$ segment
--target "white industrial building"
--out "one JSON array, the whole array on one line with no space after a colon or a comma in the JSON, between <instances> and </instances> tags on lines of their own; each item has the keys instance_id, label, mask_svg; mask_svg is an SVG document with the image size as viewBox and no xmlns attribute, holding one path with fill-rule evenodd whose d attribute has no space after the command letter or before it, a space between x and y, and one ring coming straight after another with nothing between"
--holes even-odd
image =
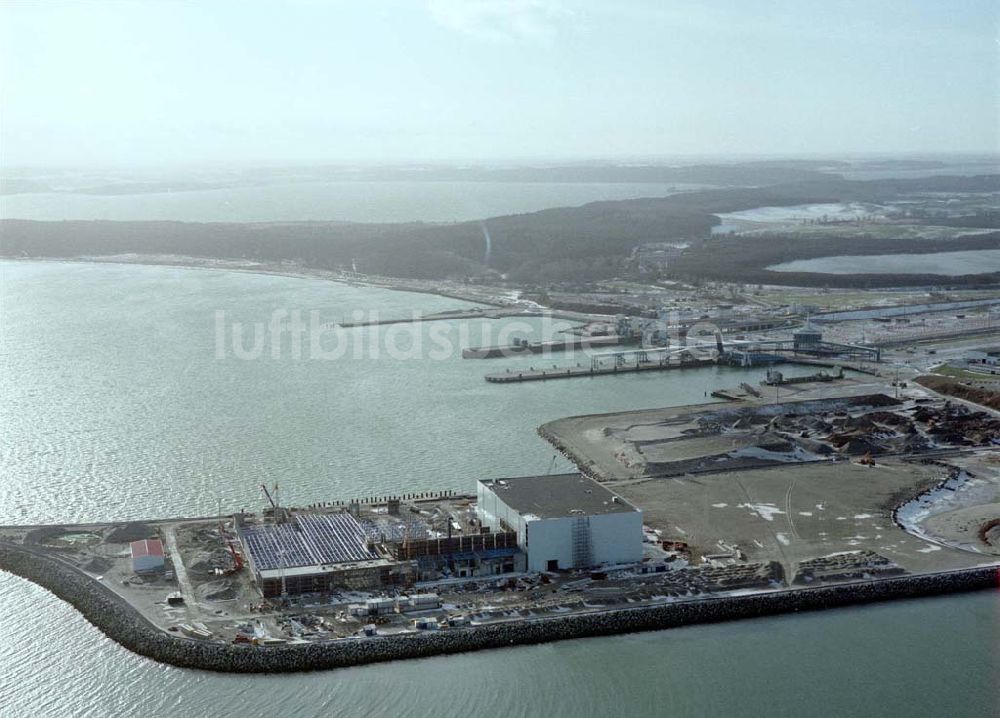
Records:
<instances>
[{"instance_id":1,"label":"white industrial building","mask_svg":"<svg viewBox=\"0 0 1000 718\"><path fill-rule=\"evenodd\" d=\"M494 531L516 531L518 546L527 556L527 571L539 571L594 567L604 565L636 563L642 560L642 513L600 484L578 474L566 474L478 481L477 486L477 515L482 524Z\"/></svg>"},{"instance_id":2,"label":"white industrial building","mask_svg":"<svg viewBox=\"0 0 1000 718\"><path fill-rule=\"evenodd\" d=\"M969 363L974 364L979 364L993 367L1000 366L1000 348L992 347L987 349L979 349L971 350L966 353L966 357Z\"/></svg>"}]
</instances>

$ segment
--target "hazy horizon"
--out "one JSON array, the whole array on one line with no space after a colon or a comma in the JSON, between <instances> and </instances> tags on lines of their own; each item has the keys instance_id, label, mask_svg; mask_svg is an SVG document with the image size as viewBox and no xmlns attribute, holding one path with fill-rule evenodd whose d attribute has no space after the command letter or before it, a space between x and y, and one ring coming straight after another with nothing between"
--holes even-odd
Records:
<instances>
[{"instance_id":1,"label":"hazy horizon","mask_svg":"<svg viewBox=\"0 0 1000 718\"><path fill-rule=\"evenodd\" d=\"M1000 148L1000 5L983 0L947 5L931 2L835 2L816 6L790 2L696 4L633 2L623 7L551 0L318 3L304 1L283 3L7 3L0 11L0 99L0 162L5 167L411 164L670 161L811 157L828 158L996 154Z\"/></svg>"},{"instance_id":2,"label":"hazy horizon","mask_svg":"<svg viewBox=\"0 0 1000 718\"><path fill-rule=\"evenodd\" d=\"M759 163L863 163L922 161L930 162L991 164L1000 163L1000 150L989 152L881 152L827 153L699 154L592 156L571 157L553 156L499 157L489 159L473 158L455 158L448 160L417 159L405 157L380 159L337 160L333 159L279 159L255 161L251 159L186 160L138 162L40 163L4 164L0 169L10 174L32 174L53 171L133 171L246 170L319 169L346 170L353 168L368 170L432 168L437 169L509 169L584 166L605 167L626 166L675 167L714 165L737 165Z\"/></svg>"}]
</instances>

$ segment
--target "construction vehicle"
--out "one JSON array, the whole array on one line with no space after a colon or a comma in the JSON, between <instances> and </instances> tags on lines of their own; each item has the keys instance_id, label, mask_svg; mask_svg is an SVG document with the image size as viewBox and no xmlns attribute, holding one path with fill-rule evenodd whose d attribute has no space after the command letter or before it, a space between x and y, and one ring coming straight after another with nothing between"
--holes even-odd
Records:
<instances>
[{"instance_id":1,"label":"construction vehicle","mask_svg":"<svg viewBox=\"0 0 1000 718\"><path fill-rule=\"evenodd\" d=\"M244 561L242 556L236 549L234 545L234 541L230 538L225 529L223 522L220 519L219 526L220 536L231 554L233 561L233 566L222 572L222 575L230 575L240 572L244 567Z\"/></svg>"}]
</instances>

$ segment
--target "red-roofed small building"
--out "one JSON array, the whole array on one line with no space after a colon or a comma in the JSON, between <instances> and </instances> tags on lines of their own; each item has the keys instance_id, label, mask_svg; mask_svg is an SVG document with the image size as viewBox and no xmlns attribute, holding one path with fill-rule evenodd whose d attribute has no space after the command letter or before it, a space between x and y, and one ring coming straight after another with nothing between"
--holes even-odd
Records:
<instances>
[{"instance_id":1,"label":"red-roofed small building","mask_svg":"<svg viewBox=\"0 0 1000 718\"><path fill-rule=\"evenodd\" d=\"M164 570L164 551L160 539L146 539L131 542L130 546L133 570L136 573L150 573Z\"/></svg>"}]
</instances>

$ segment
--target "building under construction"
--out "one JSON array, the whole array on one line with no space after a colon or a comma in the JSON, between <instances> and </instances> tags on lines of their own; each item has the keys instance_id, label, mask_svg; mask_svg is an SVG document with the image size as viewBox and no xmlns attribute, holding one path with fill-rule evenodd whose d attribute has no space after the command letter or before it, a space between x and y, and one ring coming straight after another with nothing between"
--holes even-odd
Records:
<instances>
[{"instance_id":1,"label":"building under construction","mask_svg":"<svg viewBox=\"0 0 1000 718\"><path fill-rule=\"evenodd\" d=\"M295 509L274 505L261 516L240 515L237 530L248 565L264 597L269 598L307 593L325 593L341 590L368 591L410 587L417 581L499 575L524 570L524 560L515 532L488 530L478 521L470 497L383 497L341 504Z\"/></svg>"},{"instance_id":2,"label":"building under construction","mask_svg":"<svg viewBox=\"0 0 1000 718\"><path fill-rule=\"evenodd\" d=\"M407 562L398 562L380 555L357 519L348 512L320 513L283 510L272 513L272 520L254 524L243 523L238 529L248 563L265 597L329 591L340 589L364 590L394 585L410 585L414 579L414 566Z\"/></svg>"},{"instance_id":3,"label":"building under construction","mask_svg":"<svg viewBox=\"0 0 1000 718\"><path fill-rule=\"evenodd\" d=\"M262 516L239 515L236 524L246 561L264 597L340 591L377 591L409 588L416 582L497 576L528 571L555 571L639 562L642 557L642 513L595 481L575 473L478 482L476 498L449 494L384 497L303 508L284 508L274 501Z\"/></svg>"}]
</instances>

